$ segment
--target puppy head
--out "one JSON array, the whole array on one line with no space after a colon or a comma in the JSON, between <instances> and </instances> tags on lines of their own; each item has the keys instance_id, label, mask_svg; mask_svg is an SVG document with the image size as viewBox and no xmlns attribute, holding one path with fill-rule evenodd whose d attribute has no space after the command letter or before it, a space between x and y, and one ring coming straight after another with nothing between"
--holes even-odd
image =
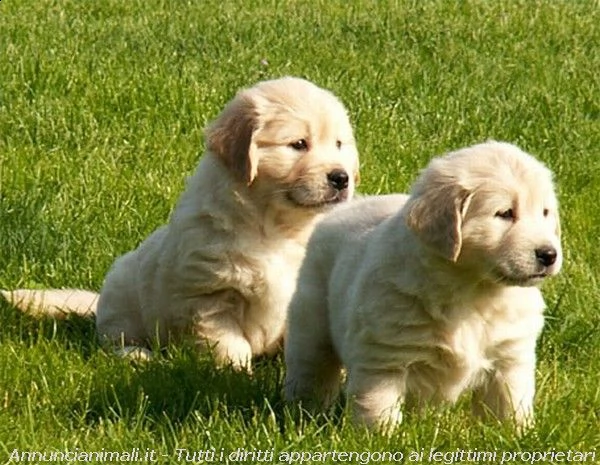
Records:
<instances>
[{"instance_id":1,"label":"puppy head","mask_svg":"<svg viewBox=\"0 0 600 465\"><path fill-rule=\"evenodd\" d=\"M287 77L280 79L262 82L251 88L241 91L228 105L206 132L209 151L220 157L235 178L248 186L269 203L276 203L286 208L298 208L318 210L351 197L358 177L358 157L352 129L345 108L333 94L303 79Z\"/></svg>"},{"instance_id":2,"label":"puppy head","mask_svg":"<svg viewBox=\"0 0 600 465\"><path fill-rule=\"evenodd\" d=\"M562 263L558 206L550 171L538 161L513 145L494 141L463 149L432 161L416 183L407 207L406 222L423 243L459 266L475 273L482 279L514 285L534 285L545 277L558 273Z\"/></svg>"}]
</instances>

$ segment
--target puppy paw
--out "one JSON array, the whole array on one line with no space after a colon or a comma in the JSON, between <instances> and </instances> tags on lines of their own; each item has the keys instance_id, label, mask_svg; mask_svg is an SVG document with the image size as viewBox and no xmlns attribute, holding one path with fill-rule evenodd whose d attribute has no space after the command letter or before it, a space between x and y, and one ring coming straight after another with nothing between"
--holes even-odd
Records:
<instances>
[{"instance_id":1,"label":"puppy paw","mask_svg":"<svg viewBox=\"0 0 600 465\"><path fill-rule=\"evenodd\" d=\"M151 351L145 348L136 346L125 346L114 350L115 355L120 357L129 359L133 361L140 361L145 362L150 360L154 357Z\"/></svg>"}]
</instances>

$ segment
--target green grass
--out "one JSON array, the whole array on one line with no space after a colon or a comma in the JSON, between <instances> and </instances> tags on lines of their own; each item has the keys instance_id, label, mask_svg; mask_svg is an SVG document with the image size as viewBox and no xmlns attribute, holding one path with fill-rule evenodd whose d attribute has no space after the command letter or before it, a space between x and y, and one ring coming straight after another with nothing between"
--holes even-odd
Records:
<instances>
[{"instance_id":1,"label":"green grass","mask_svg":"<svg viewBox=\"0 0 600 465\"><path fill-rule=\"evenodd\" d=\"M259 361L253 377L214 370L210 361L185 347L175 348L147 364L136 365L107 355L96 340L92 322L73 318L63 322L33 320L0 302L0 464L8 460L13 450L156 450L161 463L178 463L176 449L221 451L275 449L274 462L281 452L320 451L427 451L433 447L446 451L600 450L600 39L600 11L595 1L355 1L145 1L5 0L0 3L0 287L82 287L97 290L114 257L134 247L166 218L203 150L203 128L239 88L263 79L288 75L304 76L335 92L347 105L355 125L362 163L362 193L404 191L431 156L490 138L512 141L538 156L554 170L561 203L565 261L563 273L543 287L548 306L546 327L540 341L536 427L521 438L503 426L477 423L469 414L467 403L410 417L391 438L354 428L340 412L314 419L294 416L283 404L280 393L283 374L281 358Z\"/></svg>"}]
</instances>

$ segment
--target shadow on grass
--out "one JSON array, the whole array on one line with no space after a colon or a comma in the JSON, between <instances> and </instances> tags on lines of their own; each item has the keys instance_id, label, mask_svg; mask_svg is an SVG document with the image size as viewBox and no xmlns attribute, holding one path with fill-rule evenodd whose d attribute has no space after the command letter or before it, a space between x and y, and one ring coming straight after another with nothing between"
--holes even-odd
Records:
<instances>
[{"instance_id":1,"label":"shadow on grass","mask_svg":"<svg viewBox=\"0 0 600 465\"><path fill-rule=\"evenodd\" d=\"M198 354L191 348L172 347L149 362L130 362L118 360L110 365L108 373L100 371L95 374L91 393L85 404L74 407L85 413L87 422L95 423L104 418L144 423L146 427L167 422L177 427L191 418L208 418L214 415L225 417L232 415L250 422L256 413L272 407L279 411L282 407L280 392L280 361L276 359L256 361L252 375L229 368L217 368L208 355Z\"/></svg>"},{"instance_id":2,"label":"shadow on grass","mask_svg":"<svg viewBox=\"0 0 600 465\"><path fill-rule=\"evenodd\" d=\"M126 422L130 424L143 423L145 428L160 427L168 424L178 427L192 418L208 421L212 417L224 418L234 416L243 422L251 422L259 415L272 415L281 429L290 419L281 394L284 366L281 354L274 357L260 357L253 361L253 373L239 372L228 367L217 368L209 354L198 354L192 344L172 345L165 350L155 351L153 359L147 362L138 362L117 357L104 347L95 332L95 319L69 315L63 319L32 316L21 312L5 302L0 302L0 322L4 330L0 333L0 344L9 340L18 341L32 347L43 342L49 342L70 352L79 353L87 370L85 377L89 385L88 393L67 407L78 420L89 425L98 424L105 420Z\"/></svg>"},{"instance_id":3,"label":"shadow on grass","mask_svg":"<svg viewBox=\"0 0 600 465\"><path fill-rule=\"evenodd\" d=\"M95 325L95 319L91 317L83 317L76 314L69 314L63 319L58 319L41 316L34 316L20 311L4 300L0 299L0 320L3 330L0 334L0 343L9 340L17 340L32 346L40 341L53 341L68 350L81 353L86 361L99 350L100 344L96 334Z\"/></svg>"}]
</instances>

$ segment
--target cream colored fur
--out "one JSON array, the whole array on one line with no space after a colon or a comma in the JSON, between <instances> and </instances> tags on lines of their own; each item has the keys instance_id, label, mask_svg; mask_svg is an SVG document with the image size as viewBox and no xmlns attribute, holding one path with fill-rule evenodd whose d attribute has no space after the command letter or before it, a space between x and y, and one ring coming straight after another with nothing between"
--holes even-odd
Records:
<instances>
[{"instance_id":1,"label":"cream colored fur","mask_svg":"<svg viewBox=\"0 0 600 465\"><path fill-rule=\"evenodd\" d=\"M45 290L17 289L19 290L9 291L4 290L0 291L4 298L13 304L29 312L33 315L43 316L44 315L59 318L63 317L70 313L74 313L84 317L91 316L96 312L96 306L99 295L94 292L75 289Z\"/></svg>"},{"instance_id":2,"label":"cream colored fur","mask_svg":"<svg viewBox=\"0 0 600 465\"><path fill-rule=\"evenodd\" d=\"M97 305L97 332L118 346L144 346L157 338L161 344L190 335L202 350L211 346L219 362L247 368L252 355L275 351L280 344L284 329L286 310L295 288L297 273L305 252L305 245L317 219L334 205L352 197L358 172L358 160L353 133L345 108L335 96L307 81L296 78L284 78L260 83L239 93L206 131L207 150L167 224L156 231L137 248L117 260L107 275ZM56 314L80 309L86 305L93 311L95 295L73 291L19 291L5 294L18 305ZM69 309L66 293L76 305Z\"/></svg>"},{"instance_id":3,"label":"cream colored fur","mask_svg":"<svg viewBox=\"0 0 600 465\"><path fill-rule=\"evenodd\" d=\"M289 312L285 354L287 370L284 393L288 401L302 400L316 408L327 408L338 394L342 366L347 370L346 389L350 406L357 422L388 428L400 423L405 402L418 406L427 402L454 401L465 391L474 390L474 408L478 413L489 412L501 419L513 417L521 427L532 421L535 386L536 342L542 328L544 302L537 284L560 270L562 261L557 204L550 171L534 158L513 145L494 141L466 148L431 161L412 188L410 197L399 195L365 198L340 207L319 224L310 242Z\"/></svg>"}]
</instances>

